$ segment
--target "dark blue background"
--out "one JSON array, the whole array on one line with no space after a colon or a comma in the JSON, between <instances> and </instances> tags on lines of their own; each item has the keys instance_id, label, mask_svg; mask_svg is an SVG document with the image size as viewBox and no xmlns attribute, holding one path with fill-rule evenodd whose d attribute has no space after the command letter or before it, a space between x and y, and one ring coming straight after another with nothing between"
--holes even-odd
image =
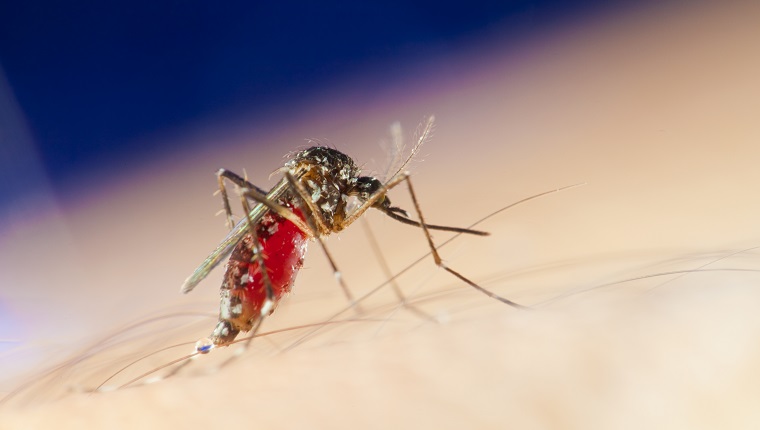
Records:
<instances>
[{"instance_id":1,"label":"dark blue background","mask_svg":"<svg viewBox=\"0 0 760 430\"><path fill-rule=\"evenodd\" d=\"M374 66L385 67L390 80L397 72L393 65L423 60L444 53L455 43L494 36L519 40L578 17L599 11L600 5L610 3L590 0L481 1L453 3L438 1L329 2L241 1L151 0L0 1L0 59L12 92L24 115L48 176L53 179L58 193L95 163L108 165L146 157L158 149L134 142L159 132L238 111L262 114L273 106L297 102L315 90ZM1 177L0 202L11 203L18 174L7 170Z\"/></svg>"}]
</instances>

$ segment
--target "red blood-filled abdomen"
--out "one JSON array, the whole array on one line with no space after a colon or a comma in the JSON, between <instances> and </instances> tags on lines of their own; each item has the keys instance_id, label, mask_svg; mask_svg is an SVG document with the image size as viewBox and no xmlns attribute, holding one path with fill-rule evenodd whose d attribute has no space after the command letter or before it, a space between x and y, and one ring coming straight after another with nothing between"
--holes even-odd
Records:
<instances>
[{"instance_id":1,"label":"red blood-filled abdomen","mask_svg":"<svg viewBox=\"0 0 760 430\"><path fill-rule=\"evenodd\" d=\"M280 298L291 290L298 272L303 264L303 260L307 247L307 237L299 228L284 218L267 215L264 219L257 230L268 275L273 289L276 305ZM255 259L249 266L248 273L252 281L245 286L245 298L256 310L260 310L266 297L265 285L262 272L258 263ZM293 209L294 213L303 219L302 213L297 209Z\"/></svg>"},{"instance_id":2,"label":"red blood-filled abdomen","mask_svg":"<svg viewBox=\"0 0 760 430\"><path fill-rule=\"evenodd\" d=\"M228 344L233 341L239 332L251 330L254 324L260 317L267 295L263 272L258 261L254 254L253 235L247 234L233 251L227 264L221 289L219 322L210 337L213 344L218 346ZM256 226L256 230L264 263L272 288L274 297L270 313L274 310L280 299L291 290L298 272L302 266L308 240L307 235L291 222L273 213L264 216ZM290 208L300 219L304 218L300 210L294 208Z\"/></svg>"}]
</instances>

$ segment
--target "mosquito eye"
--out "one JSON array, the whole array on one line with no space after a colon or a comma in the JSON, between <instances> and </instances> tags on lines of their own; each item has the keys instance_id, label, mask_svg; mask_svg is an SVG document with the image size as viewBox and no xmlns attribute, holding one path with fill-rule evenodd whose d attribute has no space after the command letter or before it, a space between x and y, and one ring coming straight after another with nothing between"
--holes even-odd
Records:
<instances>
[{"instance_id":1,"label":"mosquito eye","mask_svg":"<svg viewBox=\"0 0 760 430\"><path fill-rule=\"evenodd\" d=\"M357 180L356 191L360 199L365 200L369 199L375 192L382 188L382 183L378 179L371 177L358 177Z\"/></svg>"}]
</instances>

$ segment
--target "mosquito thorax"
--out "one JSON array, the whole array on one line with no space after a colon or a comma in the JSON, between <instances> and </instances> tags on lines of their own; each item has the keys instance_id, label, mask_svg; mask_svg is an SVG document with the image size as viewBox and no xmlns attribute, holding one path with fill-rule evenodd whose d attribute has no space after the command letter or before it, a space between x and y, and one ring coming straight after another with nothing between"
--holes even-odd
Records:
<instances>
[{"instance_id":1,"label":"mosquito thorax","mask_svg":"<svg viewBox=\"0 0 760 430\"><path fill-rule=\"evenodd\" d=\"M312 147L297 153L286 163L286 167L289 171L304 187L317 207L322 212L322 216L329 231L324 233L341 230L343 226L343 221L346 216L346 206L350 196L356 194L355 190L360 170L351 158L337 150L325 147Z\"/></svg>"}]
</instances>

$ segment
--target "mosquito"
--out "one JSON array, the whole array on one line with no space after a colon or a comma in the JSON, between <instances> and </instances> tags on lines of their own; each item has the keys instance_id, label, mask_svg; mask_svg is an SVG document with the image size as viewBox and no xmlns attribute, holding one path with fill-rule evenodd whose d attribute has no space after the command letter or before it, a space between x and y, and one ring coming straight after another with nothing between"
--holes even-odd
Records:
<instances>
[{"instance_id":1,"label":"mosquito","mask_svg":"<svg viewBox=\"0 0 760 430\"><path fill-rule=\"evenodd\" d=\"M203 354L213 349L231 344L240 332L250 332L252 339L265 319L274 312L281 298L290 291L303 262L309 241L318 242L331 266L337 280L352 307L360 309L344 280L325 242L325 236L345 230L371 208L378 210L394 220L421 229L430 248L435 264L482 293L516 308L523 306L486 290L443 263L430 234L430 229L483 236L489 233L477 230L429 224L425 221L408 173L404 170L430 134L434 118L429 117L411 153L385 184L374 176L361 176L361 170L350 157L335 149L323 146L316 146L294 153L279 171L283 178L268 192L254 185L239 175L225 169L217 172L220 193L230 232L184 283L180 291L189 293L218 265L229 255L220 291L219 321L209 337L198 341L195 352ZM418 220L411 219L408 212L392 205L387 193L402 182L406 183ZM245 215L234 227L226 180L238 186Z\"/></svg>"},{"instance_id":2,"label":"mosquito","mask_svg":"<svg viewBox=\"0 0 760 430\"><path fill-rule=\"evenodd\" d=\"M176 374L195 358L208 352L215 347L240 343L244 347L237 352L243 352L254 337L265 337L278 333L308 331L284 350L291 349L315 334L318 330L347 323L375 322L385 322L385 319L359 318L338 318L356 306L350 306L316 323L289 327L267 333L254 331L269 314L261 312L267 299L267 288L271 288L272 300L271 313L279 300L291 287L305 253L305 248L309 238L319 239L310 226L317 222L309 220L307 203L301 201L301 195L288 179L288 167L297 165L297 161L306 154L313 154L306 159L314 158L315 151L333 154L333 159L342 160L347 166L350 158L334 149L310 149L294 154L282 169L286 185L282 181L268 193L264 193L244 179L225 171L220 171L220 189L227 214L227 221L231 224L229 201L223 180L229 180L236 184L243 184L242 189L255 190L258 194L243 192L243 198L258 202L243 220L234 227L229 235L185 283L184 289L191 290L217 265L224 259L225 254L231 254L223 284L219 320L216 331L221 324L223 330L233 313L229 308L233 303L232 297L240 297L240 307L247 306L259 311L252 313L253 321L249 321L253 333L247 337L215 344L209 339L203 339L197 343L194 352L165 362L148 370L130 378L127 382L112 386L106 384L139 363L159 357L165 352L193 344L188 342L165 346L135 359L100 381L94 388L86 384L77 386L77 390L95 393L129 386L139 381L148 383L166 379ZM434 260L438 249L448 244L462 234L485 235L483 231L473 230L476 226L505 211L538 198L582 185L576 184L547 191L524 198L503 207L481 218L466 228L440 227L410 220L406 212L393 207L385 193L394 186L404 181L411 185L404 169L415 155L429 134L432 123L430 118L408 158L401 157L400 130L397 126L391 129L397 148L392 164L401 167L388 169L395 172L391 180L379 185L370 177L360 177L355 166L347 171L355 177L354 184L373 183L372 187L364 187L364 195L357 195L356 200L362 204L346 205L342 224L344 228L356 219L371 206L406 220L400 222L412 225L423 230L429 239L429 234L425 229L439 229L456 232L453 236L435 246L430 245L430 251L395 273L388 271L386 280L352 302L356 305L394 282L400 276L432 255ZM109 334L72 358L60 363L41 373L33 380L7 393L0 400L0 407L26 392L32 393L31 397L45 393L53 393L50 383L86 364L91 368L89 360L99 357L106 351L119 346L125 341L114 334ZM127 335L133 331L165 319L204 316L194 313L179 312L146 319L120 330L121 336ZM454 275L490 296L516 307L521 306L489 292L472 283L460 274L447 268ZM258 239L259 247L254 251L266 253L267 257L263 264L255 257L252 246L257 243L253 238ZM306 225L305 230L300 230L298 223L290 223L291 214L300 219L301 223ZM399 307L415 308L396 292L400 299ZM224 289L225 285L237 285L236 296ZM241 253L249 252L249 259L235 259L236 252ZM285 246L281 240L276 247L277 240L272 236L295 241ZM232 270L236 270L241 282L229 284L228 280L235 280ZM145 379L164 369L170 369L168 373L149 379ZM410 190L415 209L419 209L414 191ZM247 303L243 302L249 292L256 301ZM289 209L280 215L275 204ZM245 290L252 285L258 285L259 291ZM244 195L265 196L260 201ZM250 232L251 226L257 226L254 232ZM242 282L247 272L247 282ZM383 257L377 250L378 258ZM297 172L290 177L297 177ZM313 187L307 182L306 187ZM259 269L252 269L256 264ZM283 272L278 275L275 270ZM286 278L283 273L291 276ZM258 219L258 224L252 221Z\"/></svg>"},{"instance_id":3,"label":"mosquito","mask_svg":"<svg viewBox=\"0 0 760 430\"><path fill-rule=\"evenodd\" d=\"M423 257L357 300L351 295L324 241L329 234L344 230L372 207L395 220L423 231L436 264L471 286L496 299L518 308L523 306L485 290L456 271L444 265L436 250L461 234L484 236L489 233L473 229L475 225L515 205L559 190L555 190L527 198L492 213L468 228L451 227L428 224L424 220L406 168L430 134L433 123L432 116L423 125L416 143L407 157L401 157L400 129L393 129L397 158L390 164L400 166L388 170L393 173L386 182L372 176L362 176L359 168L350 157L335 149L318 146L293 153L283 167L278 169L283 178L268 192L252 184L243 177L224 169L217 172L220 193L230 232L184 283L181 292L190 292L217 266L229 255L221 288L218 321L210 336L197 342L193 353L174 359L137 376L118 387L128 386L163 369L171 368L170 372L153 380L162 380L174 375L191 362L191 358L208 353L213 349L238 343L243 344L242 352L254 338L286 331L297 331L351 322L374 321L367 318L338 320L336 315L325 321L267 333L259 332L260 325L276 308L281 298L289 292L302 265L309 241L317 241L323 250L349 302L349 309L357 309L362 301L393 281L398 276L427 257ZM44 382L54 379L122 342L110 335L80 354L45 371L32 381L11 391L0 399L0 407L38 384L44 392L50 389ZM406 183L419 221L413 220L405 210L393 206L386 194L402 182ZM188 345L183 343L162 348L133 361L100 382L95 388L78 387L85 392L97 392L110 390L106 383L139 362L171 349ZM237 224L233 224L227 181L238 187L245 216ZM453 231L456 235L438 246L433 245L429 230ZM179 313L148 319L123 330L124 334L161 319L189 316ZM401 305L414 310L396 290ZM246 338L235 340L241 332L250 332Z\"/></svg>"}]
</instances>

